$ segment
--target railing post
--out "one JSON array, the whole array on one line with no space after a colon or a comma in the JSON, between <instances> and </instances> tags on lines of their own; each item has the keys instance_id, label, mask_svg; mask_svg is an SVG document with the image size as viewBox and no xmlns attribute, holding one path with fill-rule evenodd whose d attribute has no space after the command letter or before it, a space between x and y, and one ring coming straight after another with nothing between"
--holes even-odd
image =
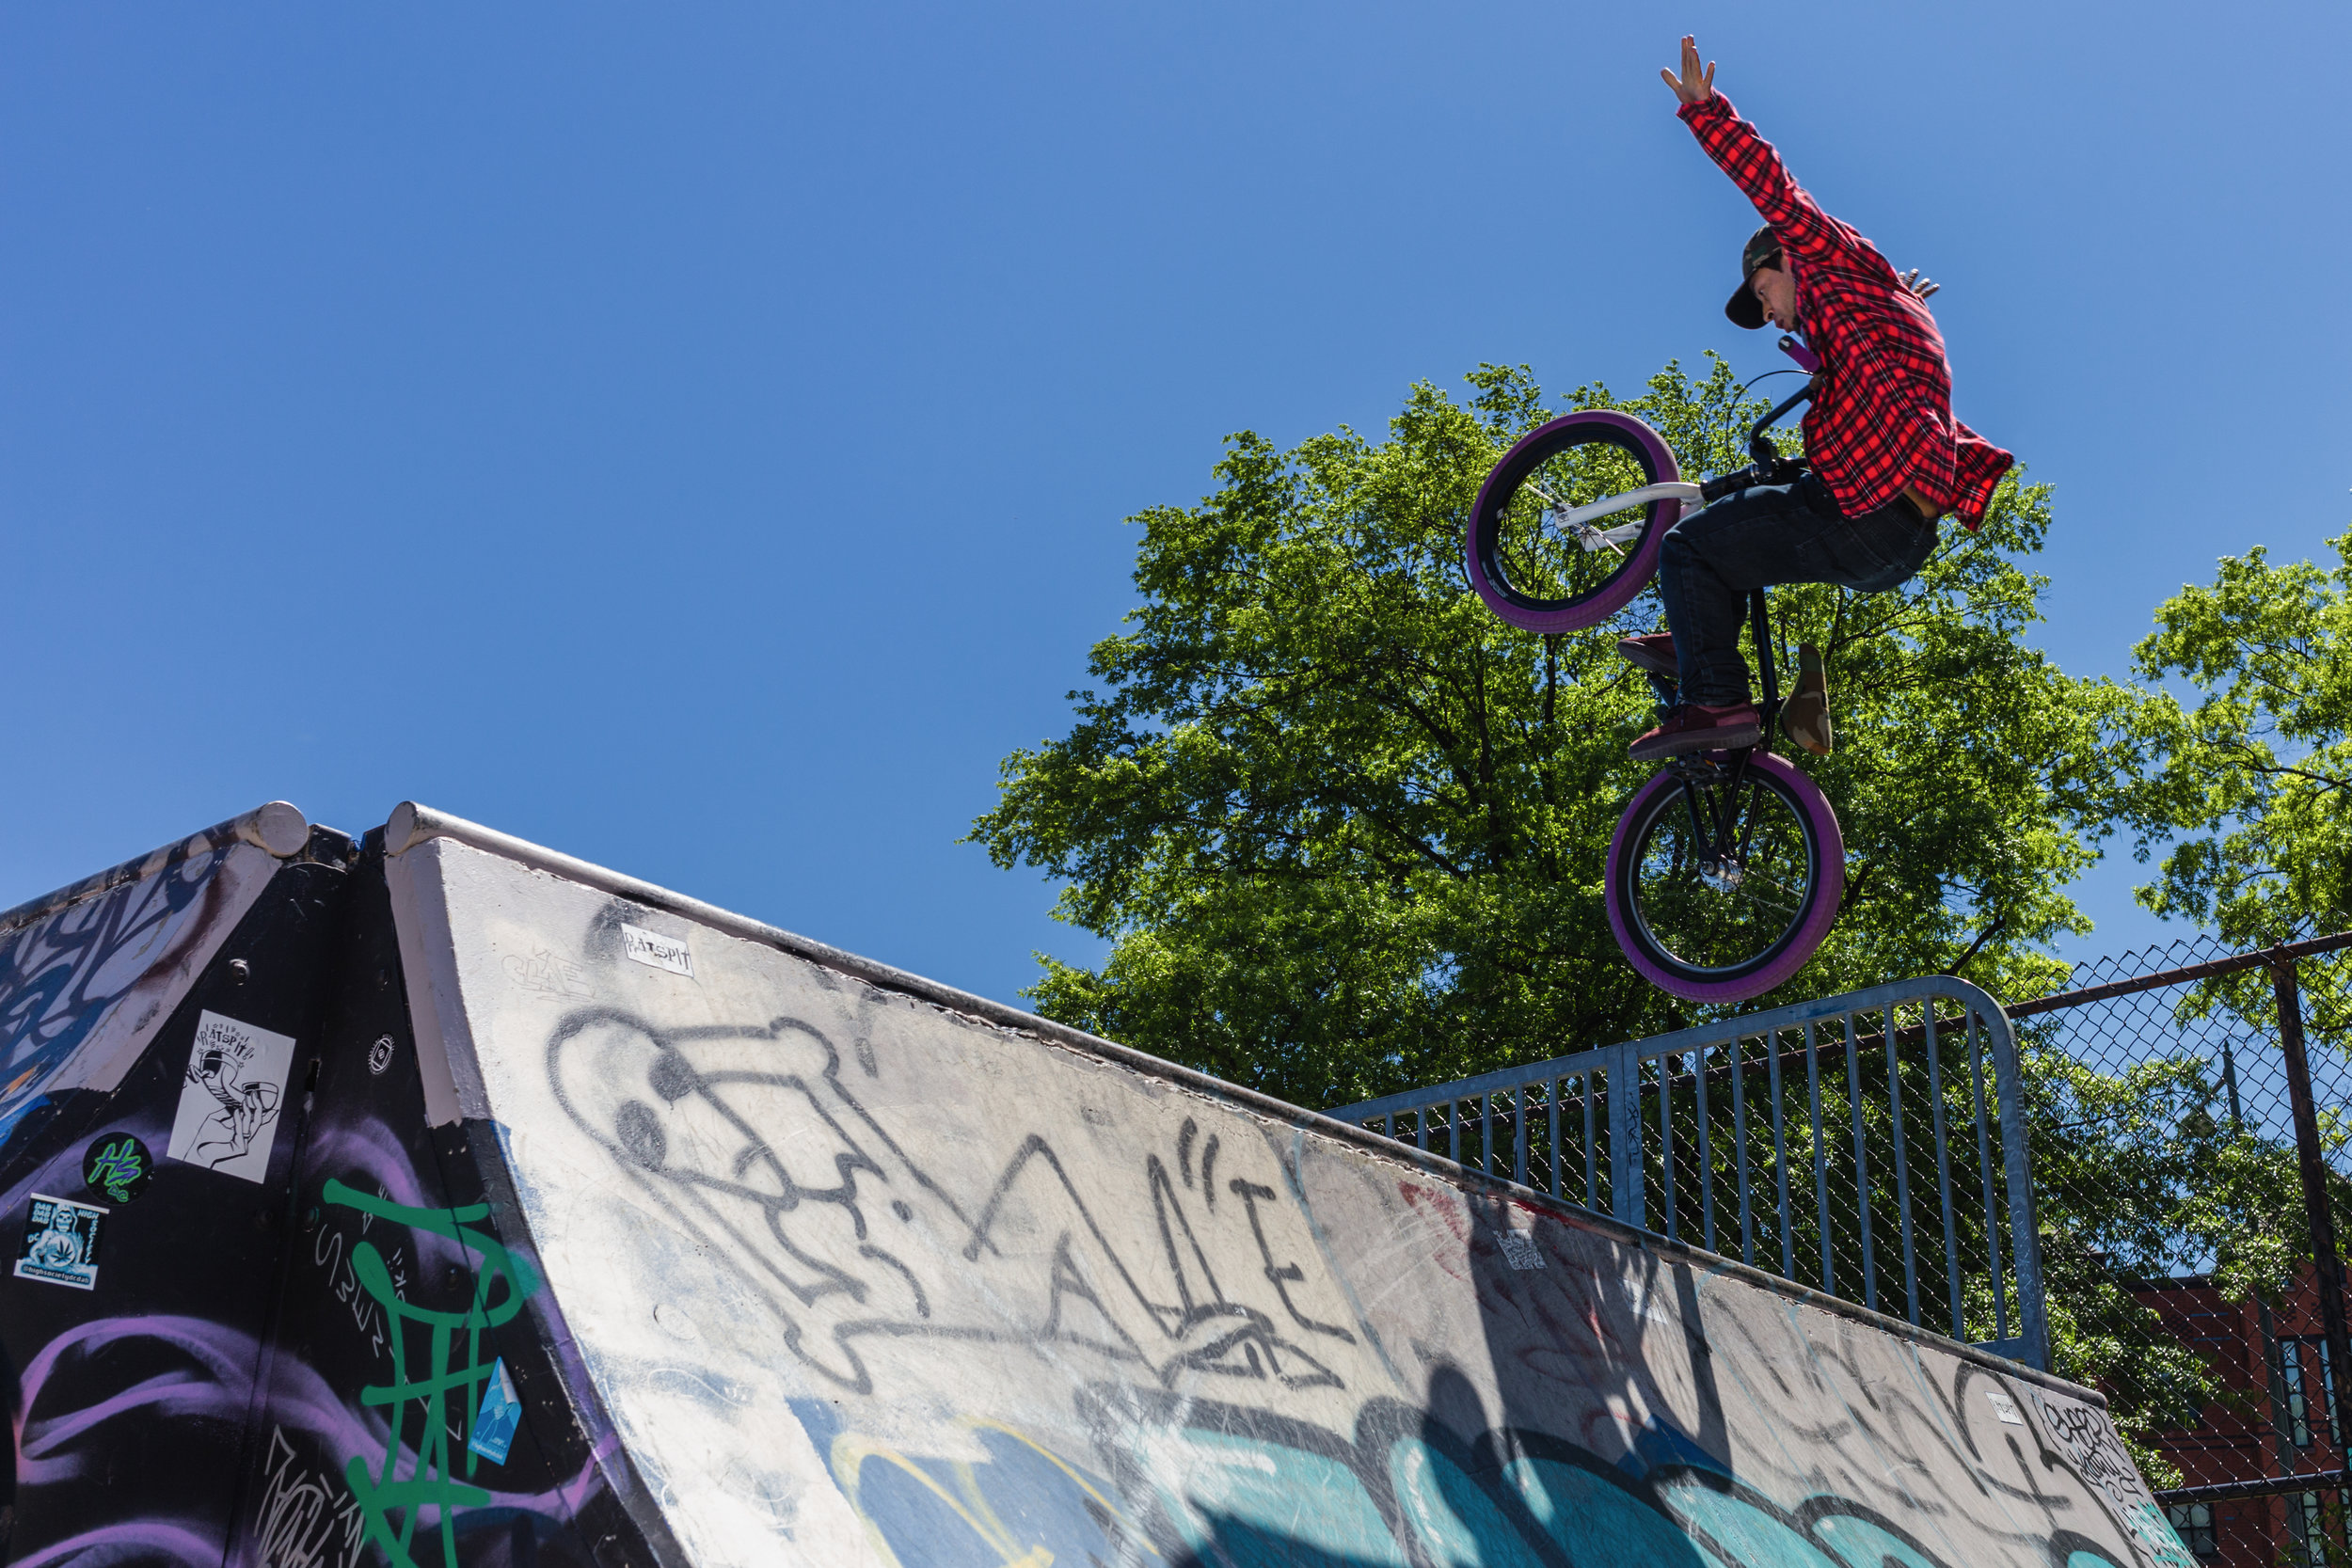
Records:
<instances>
[{"instance_id":1,"label":"railing post","mask_svg":"<svg viewBox=\"0 0 2352 1568\"><path fill-rule=\"evenodd\" d=\"M1635 1043L1627 1043L1613 1049L1608 1066L1612 1212L1614 1218L1639 1228L1645 1228L1645 1163L1641 1154L1642 1125L1641 1111L1640 1057Z\"/></svg>"},{"instance_id":2,"label":"railing post","mask_svg":"<svg viewBox=\"0 0 2352 1568\"><path fill-rule=\"evenodd\" d=\"M2027 1353L2022 1359L2042 1370L2052 1370L2046 1310L2039 1248L2038 1219L2032 1183L2021 1065L2013 1033L2004 1012L1996 1007L1991 1015L1980 1012L1994 1065L1997 1118L2002 1149L2019 1314L2019 1330Z\"/></svg>"},{"instance_id":3,"label":"railing post","mask_svg":"<svg viewBox=\"0 0 2352 1568\"><path fill-rule=\"evenodd\" d=\"M2344 1280L2328 1198L2327 1176L2302 1027L2298 979L2294 958L2280 955L2272 966L2280 1037L2286 1068L2303 1190L2330 1367L2334 1406L2331 1423L2344 1439L2352 1439L2352 1404L2347 1403L2345 1386L2352 1377L2352 1333L2347 1332Z\"/></svg>"}]
</instances>

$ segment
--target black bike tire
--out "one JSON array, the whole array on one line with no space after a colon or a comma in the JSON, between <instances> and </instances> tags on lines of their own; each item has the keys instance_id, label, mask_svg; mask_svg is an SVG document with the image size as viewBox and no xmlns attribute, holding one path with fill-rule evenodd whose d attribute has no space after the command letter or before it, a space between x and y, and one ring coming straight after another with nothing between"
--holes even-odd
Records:
<instances>
[{"instance_id":1,"label":"black bike tire","mask_svg":"<svg viewBox=\"0 0 2352 1568\"><path fill-rule=\"evenodd\" d=\"M1687 963L1660 944L1639 907L1638 863L1651 826L1662 812L1683 810L1680 778L1670 768L1653 777L1628 804L1610 849L1605 880L1611 923L1621 947L1636 969L1660 988L1687 1000L1710 1003L1742 1002L1777 987L1804 965L1833 925L1842 899L1844 854L1841 831L1828 800L1814 782L1778 755L1759 751L1750 755L1741 786L1767 788L1783 799L1804 828L1807 847L1806 886L1796 916L1773 942L1737 964L1701 969Z\"/></svg>"}]
</instances>

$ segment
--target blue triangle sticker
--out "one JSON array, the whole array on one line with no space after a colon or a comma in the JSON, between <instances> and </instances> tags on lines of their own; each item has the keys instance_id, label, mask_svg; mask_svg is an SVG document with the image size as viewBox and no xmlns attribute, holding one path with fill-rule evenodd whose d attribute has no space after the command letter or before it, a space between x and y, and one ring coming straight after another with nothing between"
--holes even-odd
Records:
<instances>
[{"instance_id":1,"label":"blue triangle sticker","mask_svg":"<svg viewBox=\"0 0 2352 1568\"><path fill-rule=\"evenodd\" d=\"M501 1357L495 1362L492 1373L485 1386L482 1403L475 1417L468 1445L469 1451L501 1465L506 1461L521 1418L521 1408Z\"/></svg>"}]
</instances>

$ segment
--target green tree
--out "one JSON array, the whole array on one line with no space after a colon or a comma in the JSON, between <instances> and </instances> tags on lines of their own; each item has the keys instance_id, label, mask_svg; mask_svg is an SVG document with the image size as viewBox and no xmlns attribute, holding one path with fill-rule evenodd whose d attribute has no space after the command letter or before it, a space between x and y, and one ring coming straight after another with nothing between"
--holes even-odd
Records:
<instances>
[{"instance_id":1,"label":"green tree","mask_svg":"<svg viewBox=\"0 0 2352 1568\"><path fill-rule=\"evenodd\" d=\"M2156 609L2154 631L2135 649L2138 674L2185 690L2185 702L2160 695L2138 714L2149 762L2137 804L2142 855L2171 834L2154 881L2137 891L2152 911L2211 927L2233 947L2251 948L2342 930L2352 917L2352 531L2328 541L2334 562L2273 564L2263 546L2221 561L2210 585L2188 585ZM2185 1184L2198 1206L2184 1221L2212 1239L2217 1275L2233 1300L2250 1293L2276 1305L2313 1256L2291 1144L2258 1147L2241 1133L2228 1162ZM2352 1236L2352 1187L2341 1175L2352 1120L2329 1093L2328 1053L2352 1051L2352 957L2341 951L2302 959L2296 965L2319 1094L2318 1117L2338 1237ZM2277 1000L2270 971L2258 969L2214 978L2195 987L2179 1006L2181 1019L2229 1018L2252 1040L2276 1039ZM2194 1148L2197 1130L2184 1123L2178 1145Z\"/></svg>"},{"instance_id":2,"label":"green tree","mask_svg":"<svg viewBox=\"0 0 2352 1568\"><path fill-rule=\"evenodd\" d=\"M2156 610L2157 629L2135 650L2139 673L2150 680L2184 679L2196 694L2193 706L2151 706L2148 733L2167 764L2151 780L2159 797L2150 815L2189 833L2165 855L2159 880L2140 893L2150 909L2213 926L2233 944L2257 945L2293 938L2314 921L2340 922L2352 905L2352 531L2328 542L2338 560L2330 569L2307 562L2273 566L2262 546L2222 561L2211 586L2186 586Z\"/></svg>"},{"instance_id":3,"label":"green tree","mask_svg":"<svg viewBox=\"0 0 2352 1568\"><path fill-rule=\"evenodd\" d=\"M1046 1014L1310 1106L1330 1104L1682 1025L1700 1014L1643 982L1618 956L1602 909L1602 859L1623 803L1650 768L1627 760L1625 743L1653 720L1647 685L1613 653L1616 637L1661 622L1652 593L1600 628L1547 639L1506 626L1469 589L1459 542L1479 482L1507 444L1550 414L1525 369L1474 372L1468 406L1417 384L1381 441L1343 428L1285 452L1249 433L1232 437L1202 503L1142 513L1131 626L1096 645L1070 734L1004 761L999 801L972 831L997 863L1038 865L1064 882L1057 915L1114 943L1100 971L1047 958L1032 996ZM1835 757L1804 763L1835 802L1847 838L1846 903L1837 928L1785 994L1807 996L1955 966L2001 993L2034 994L2058 972L2035 945L2088 925L2063 892L2128 800L2140 698L2128 688L2068 677L2022 641L2045 582L2026 567L2051 522L2047 490L2010 480L1976 535L1957 531L1914 583L1883 595L1809 586L1775 592L1784 636L1826 650L1841 741ZM1624 406L1657 426L1692 473L1736 467L1746 425L1759 412L1719 362L1697 382L1671 365L1623 404L1599 387L1579 388L1569 406Z\"/></svg>"}]
</instances>

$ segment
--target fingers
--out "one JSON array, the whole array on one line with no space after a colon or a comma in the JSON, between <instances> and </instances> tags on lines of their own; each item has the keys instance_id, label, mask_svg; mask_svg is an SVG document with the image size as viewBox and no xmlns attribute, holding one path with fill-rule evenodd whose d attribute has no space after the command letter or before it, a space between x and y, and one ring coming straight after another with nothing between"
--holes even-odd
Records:
<instances>
[{"instance_id":1,"label":"fingers","mask_svg":"<svg viewBox=\"0 0 2352 1568\"><path fill-rule=\"evenodd\" d=\"M1710 61L1703 63L1693 35L1684 35L1681 40L1681 57L1679 77L1672 71L1661 70L1661 78L1674 87L1685 103L1694 103L1703 102L1712 95L1716 64Z\"/></svg>"}]
</instances>

